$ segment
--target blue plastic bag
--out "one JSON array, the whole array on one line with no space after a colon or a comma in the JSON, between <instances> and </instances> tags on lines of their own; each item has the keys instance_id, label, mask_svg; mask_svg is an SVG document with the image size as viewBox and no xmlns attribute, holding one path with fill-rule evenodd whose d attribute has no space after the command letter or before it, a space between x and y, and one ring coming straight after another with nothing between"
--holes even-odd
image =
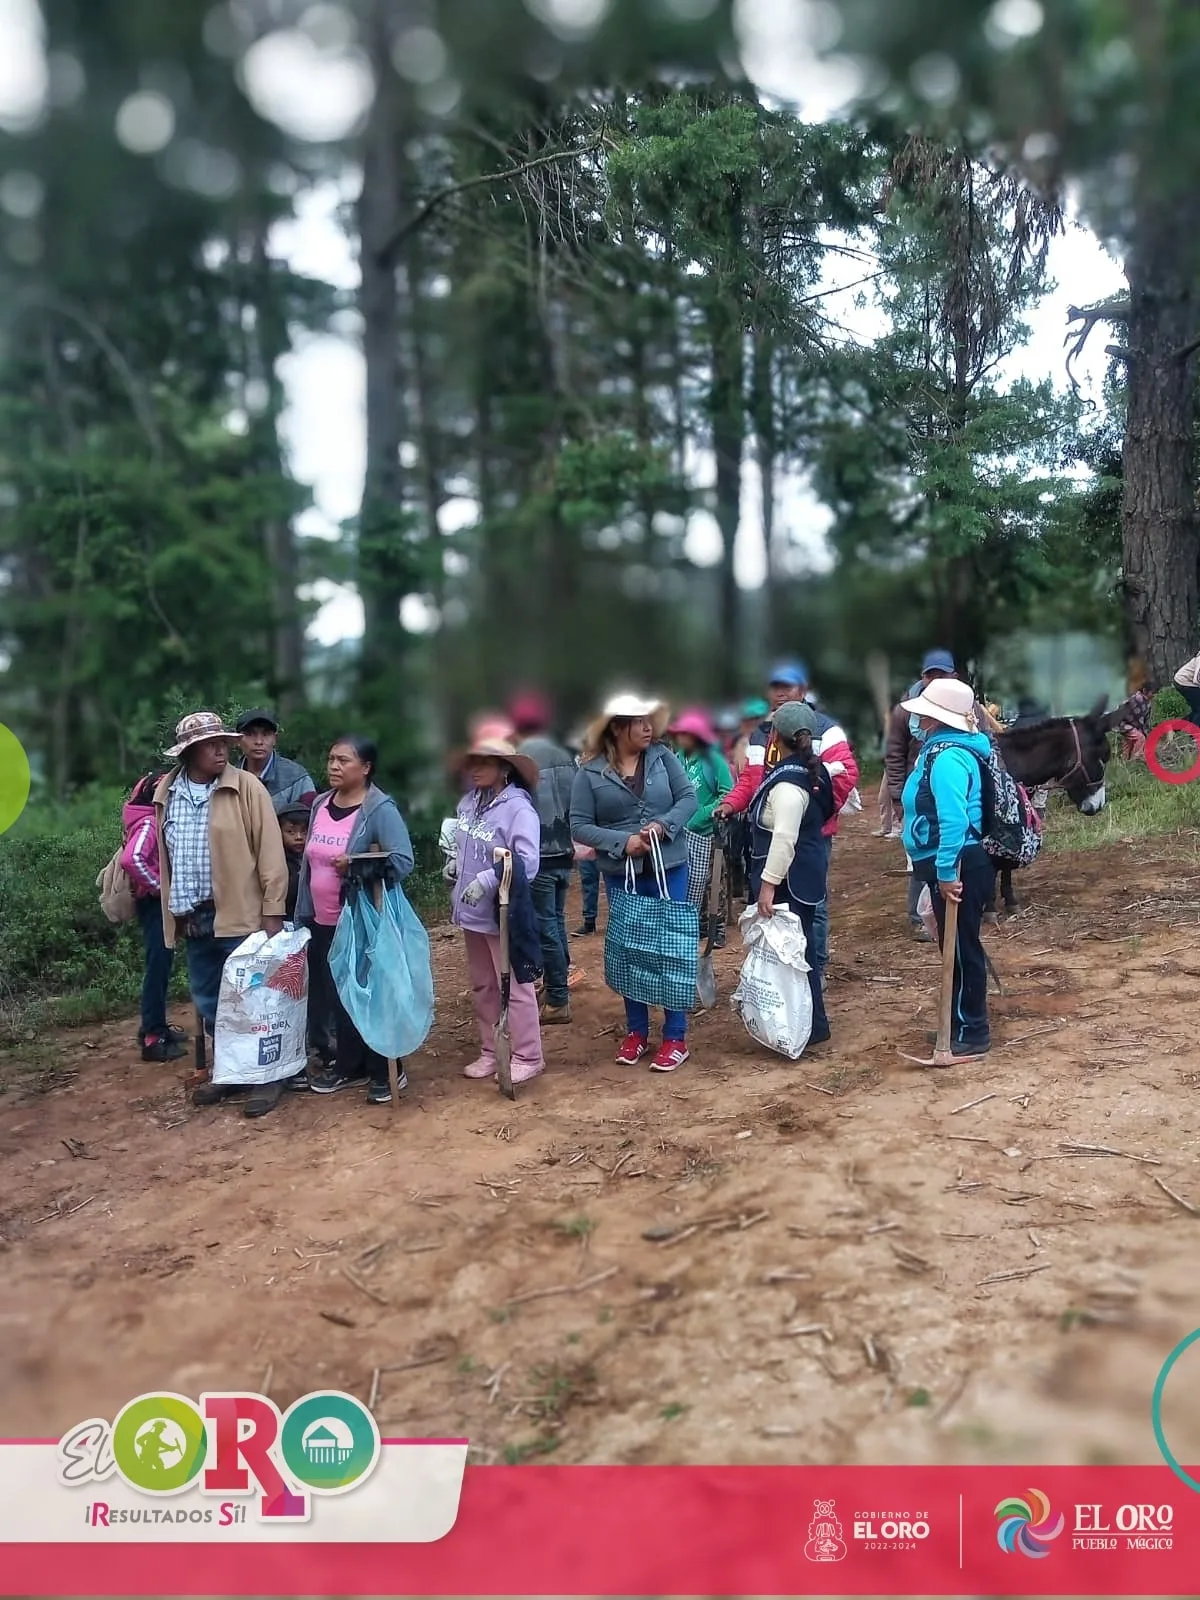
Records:
<instances>
[{"instance_id":1,"label":"blue plastic bag","mask_svg":"<svg viewBox=\"0 0 1200 1600\"><path fill-rule=\"evenodd\" d=\"M330 972L343 1005L367 1046L384 1058L403 1059L418 1051L433 1028L435 998L428 934L399 886L384 889L381 910L377 910L369 893L358 893L348 900L341 913L329 954Z\"/></svg>"}]
</instances>

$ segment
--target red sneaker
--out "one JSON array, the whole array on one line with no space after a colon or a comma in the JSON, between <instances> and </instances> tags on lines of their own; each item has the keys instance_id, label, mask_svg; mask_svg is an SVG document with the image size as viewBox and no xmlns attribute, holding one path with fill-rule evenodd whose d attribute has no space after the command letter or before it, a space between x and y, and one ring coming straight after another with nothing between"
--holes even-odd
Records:
<instances>
[{"instance_id":1,"label":"red sneaker","mask_svg":"<svg viewBox=\"0 0 1200 1600\"><path fill-rule=\"evenodd\" d=\"M646 1037L635 1033L630 1033L626 1038L616 1057L617 1063L630 1066L638 1064L648 1050L648 1041Z\"/></svg>"},{"instance_id":2,"label":"red sneaker","mask_svg":"<svg viewBox=\"0 0 1200 1600\"><path fill-rule=\"evenodd\" d=\"M685 1043L678 1041L664 1041L651 1063L651 1070L659 1072L670 1072L675 1070L689 1059L689 1051Z\"/></svg>"}]
</instances>

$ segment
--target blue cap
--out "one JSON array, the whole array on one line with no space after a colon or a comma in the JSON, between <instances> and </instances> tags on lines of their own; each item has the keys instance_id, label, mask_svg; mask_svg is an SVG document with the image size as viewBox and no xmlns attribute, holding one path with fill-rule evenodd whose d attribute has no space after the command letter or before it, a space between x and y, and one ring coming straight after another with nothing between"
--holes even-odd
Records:
<instances>
[{"instance_id":1,"label":"blue cap","mask_svg":"<svg viewBox=\"0 0 1200 1600\"><path fill-rule=\"evenodd\" d=\"M922 665L922 675L932 671L954 674L956 670L954 658L949 651L942 649L935 649L930 651L925 655Z\"/></svg>"},{"instance_id":2,"label":"blue cap","mask_svg":"<svg viewBox=\"0 0 1200 1600\"><path fill-rule=\"evenodd\" d=\"M785 685L789 687L808 687L808 671L803 662L794 661L777 663L772 669L767 682L772 685Z\"/></svg>"}]
</instances>

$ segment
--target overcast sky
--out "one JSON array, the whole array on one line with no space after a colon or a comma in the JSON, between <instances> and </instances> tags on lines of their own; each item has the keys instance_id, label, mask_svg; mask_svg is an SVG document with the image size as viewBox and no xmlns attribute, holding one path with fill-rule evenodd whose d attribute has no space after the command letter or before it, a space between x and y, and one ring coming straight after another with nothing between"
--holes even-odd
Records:
<instances>
[{"instance_id":1,"label":"overcast sky","mask_svg":"<svg viewBox=\"0 0 1200 1600\"><path fill-rule=\"evenodd\" d=\"M283 371L289 402L284 428L294 473L314 494L316 509L301 523L304 530L329 535L358 509L364 465L364 371L352 327L342 337L302 338ZM277 33L253 48L243 67L246 87L257 108L298 138L337 138L352 128L369 103L370 79L354 49L347 13L339 5L315 4L303 20L306 30ZM862 83L854 65L818 63L813 52L829 38L830 8L814 0L736 0L746 68L764 93L790 103L809 121L835 114ZM1059 389L1067 386L1064 345L1067 306L1104 298L1124 285L1120 269L1090 233L1073 224L1051 248L1048 266L1054 286L1030 316L1031 338L1001 369L1001 379L1051 377ZM0 0L0 126L28 125L45 101L48 79L36 0ZM302 201L299 220L277 230L275 247L298 271L350 288L359 280L354 246L333 219L338 200L352 194L356 176L349 173L340 193L333 184ZM815 566L827 560L823 532L830 518L799 480L782 483L776 520ZM169 145L173 131L172 109L153 93L142 92L123 105L112 134L151 158ZM736 556L739 582L752 587L763 580L758 477L748 465ZM361 608L354 593L327 584L317 593L324 603L311 633L326 643L361 632ZM997 0L991 24L998 43L1036 31L1042 17L1038 0ZM691 519L686 547L693 560L708 565L720 555L715 522L706 512ZM606 0L535 0L538 14L567 28L579 15L603 13ZM870 338L881 326L877 311L856 311L852 292L823 306L860 337ZM1096 337L1075 370L1086 392L1098 399L1105 369L1104 340ZM932 98L953 88L951 67L935 58L927 63L922 81ZM861 264L837 260L827 281L833 286L863 275ZM18 187L0 183L0 206L28 204ZM412 602L404 620L417 628L429 622L420 602ZM451 519L469 521L473 507L464 502L448 509ZM712 469L703 459L697 467L702 483ZM671 0L681 10L698 0Z\"/></svg>"}]
</instances>

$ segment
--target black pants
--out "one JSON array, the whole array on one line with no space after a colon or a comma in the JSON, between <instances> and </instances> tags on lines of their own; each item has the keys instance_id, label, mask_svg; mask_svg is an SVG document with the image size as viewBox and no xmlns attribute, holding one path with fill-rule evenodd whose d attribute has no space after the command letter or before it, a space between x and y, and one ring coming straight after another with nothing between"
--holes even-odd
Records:
<instances>
[{"instance_id":1,"label":"black pants","mask_svg":"<svg viewBox=\"0 0 1200 1600\"><path fill-rule=\"evenodd\" d=\"M814 959L814 931L817 908L788 898L785 886L781 885L776 889L774 904L779 908L788 908L797 914L801 921L806 941L806 955L810 969L808 978L813 1007L813 1015L811 1037L812 1042L820 1042L829 1037L830 1029L824 1003L821 972Z\"/></svg>"},{"instance_id":2,"label":"black pants","mask_svg":"<svg viewBox=\"0 0 1200 1600\"><path fill-rule=\"evenodd\" d=\"M987 1003L987 968L981 936L982 917L992 900L995 884L995 868L991 857L978 844L965 849L960 860L959 873L963 889L958 915L951 1014L951 1039L953 1045L980 1048L990 1043ZM934 858L914 861L914 876L930 886L939 938L939 947L943 947L946 905L937 886L936 862Z\"/></svg>"},{"instance_id":3,"label":"black pants","mask_svg":"<svg viewBox=\"0 0 1200 1600\"><path fill-rule=\"evenodd\" d=\"M311 938L309 949L309 1040L324 1057L335 1040L333 1067L343 1077L359 1078L366 1073L372 1082L388 1083L387 1060L368 1047L356 1028L341 1000L329 969L329 954L336 928L308 922Z\"/></svg>"}]
</instances>

